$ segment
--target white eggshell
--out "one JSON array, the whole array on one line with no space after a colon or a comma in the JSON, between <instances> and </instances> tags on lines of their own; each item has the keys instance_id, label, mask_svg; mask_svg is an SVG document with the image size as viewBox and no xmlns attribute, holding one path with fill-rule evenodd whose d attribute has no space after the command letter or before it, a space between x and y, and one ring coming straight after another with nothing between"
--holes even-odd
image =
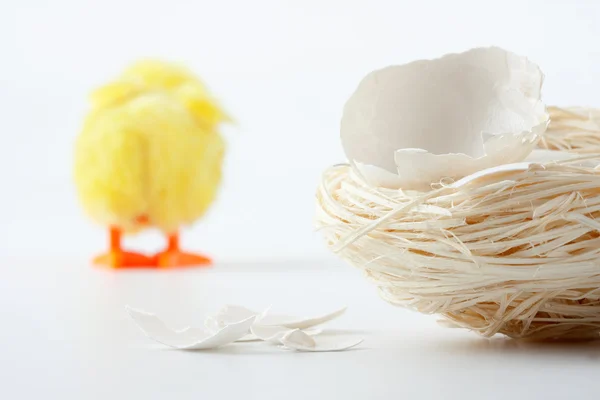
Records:
<instances>
[{"instance_id":1,"label":"white eggshell","mask_svg":"<svg viewBox=\"0 0 600 400\"><path fill-rule=\"evenodd\" d=\"M146 336L160 343L177 349L186 350L193 350L210 349L218 347L234 342L247 334L255 320L255 316L230 324L215 332L211 332L203 329L193 328L188 328L178 331L170 328L160 319L156 315L127 307L127 311L135 323Z\"/></svg>"},{"instance_id":2,"label":"white eggshell","mask_svg":"<svg viewBox=\"0 0 600 400\"><path fill-rule=\"evenodd\" d=\"M220 309L213 315L207 316L204 321L204 325L207 330L211 332L215 332L230 324L244 320L252 316L256 317L255 321L259 319L268 309L262 312L262 314L239 305L226 305ZM236 341L243 342L256 341L260 339L251 333L247 334Z\"/></svg>"},{"instance_id":3,"label":"white eggshell","mask_svg":"<svg viewBox=\"0 0 600 400\"><path fill-rule=\"evenodd\" d=\"M256 323L262 325L280 326L291 329L306 329L323 324L340 316L346 311L346 307L334 311L317 317L299 317L287 315L266 313L259 318Z\"/></svg>"},{"instance_id":4,"label":"white eggshell","mask_svg":"<svg viewBox=\"0 0 600 400\"><path fill-rule=\"evenodd\" d=\"M257 339L262 340L268 342L280 344L282 338L292 330L288 328L280 326L275 326L254 324L251 328L251 332ZM320 329L309 329L302 331L306 334L311 337L319 334L323 331Z\"/></svg>"},{"instance_id":5,"label":"white eggshell","mask_svg":"<svg viewBox=\"0 0 600 400\"><path fill-rule=\"evenodd\" d=\"M205 318L204 323L205 327L210 331L217 331L230 324L238 322L254 316L258 316L260 313L251 310L245 307L237 305L225 305L213 315L210 315Z\"/></svg>"},{"instance_id":6,"label":"white eggshell","mask_svg":"<svg viewBox=\"0 0 600 400\"><path fill-rule=\"evenodd\" d=\"M523 161L533 149L538 138L547 128L548 116L539 96L544 76L537 66L525 58L495 47L478 48L459 54L450 54L437 59L416 61L408 64L381 69L367 75L346 103L341 123L341 140L346 155L370 184L393 188L428 190L433 183L445 177L458 179L476 171L502 164Z\"/></svg>"},{"instance_id":7,"label":"white eggshell","mask_svg":"<svg viewBox=\"0 0 600 400\"><path fill-rule=\"evenodd\" d=\"M219 310L216 314L209 316L205 319L205 325L209 330L219 329L231 323L254 316L256 316L255 324L260 325L279 326L291 329L305 329L313 327L317 325L323 324L340 316L346 311L346 307L344 307L322 315L313 317L302 317L284 314L279 314L271 313L269 308L260 313L238 305L227 305Z\"/></svg>"},{"instance_id":8,"label":"white eggshell","mask_svg":"<svg viewBox=\"0 0 600 400\"><path fill-rule=\"evenodd\" d=\"M363 339L341 339L334 337L324 337L316 339L299 329L295 329L287 333L281 338L281 342L285 348L299 351L314 352L319 352L342 351L356 346L361 343L362 343Z\"/></svg>"}]
</instances>

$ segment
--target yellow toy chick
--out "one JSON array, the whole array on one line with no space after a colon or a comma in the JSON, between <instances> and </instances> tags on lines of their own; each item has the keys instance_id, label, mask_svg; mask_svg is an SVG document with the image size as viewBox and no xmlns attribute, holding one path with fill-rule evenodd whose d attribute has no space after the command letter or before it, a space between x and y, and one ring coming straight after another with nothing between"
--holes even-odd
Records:
<instances>
[{"instance_id":1,"label":"yellow toy chick","mask_svg":"<svg viewBox=\"0 0 600 400\"><path fill-rule=\"evenodd\" d=\"M219 124L230 120L210 96L202 83L185 68L158 61L142 61L131 66L116 80L96 90L91 97L91 108L76 143L74 177L80 199L87 214L110 230L110 245L108 252L95 258L93 262L117 268L126 267L158 267L204 265L212 263L208 257L184 252L180 249L178 231L181 226L190 224L202 216L214 200L221 178L221 170L224 153L224 142L218 130ZM167 237L167 245L165 250L152 257L123 250L121 246L122 233L133 233L149 227L159 228Z\"/></svg>"}]
</instances>

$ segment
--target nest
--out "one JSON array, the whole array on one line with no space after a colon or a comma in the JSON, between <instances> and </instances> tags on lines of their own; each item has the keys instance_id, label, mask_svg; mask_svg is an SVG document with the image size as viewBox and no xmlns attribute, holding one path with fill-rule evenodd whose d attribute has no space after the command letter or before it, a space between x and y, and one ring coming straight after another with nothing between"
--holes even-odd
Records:
<instances>
[{"instance_id":1,"label":"nest","mask_svg":"<svg viewBox=\"0 0 600 400\"><path fill-rule=\"evenodd\" d=\"M541 141L539 146L545 149L567 151L590 154L600 154L600 110L588 108L576 107L565 108L553 107L548 107L547 110L550 116L551 123Z\"/></svg>"},{"instance_id":2,"label":"nest","mask_svg":"<svg viewBox=\"0 0 600 400\"><path fill-rule=\"evenodd\" d=\"M487 337L500 333L515 338L544 339L580 339L597 338L600 331L600 172L594 166L600 164L600 155L591 155L558 162L524 165L485 174L478 173L455 182L442 182L427 192L396 190L369 186L357 170L349 165L337 165L326 170L318 190L317 223L331 249L353 265L363 270L387 302L428 314L439 314L450 326L467 328ZM551 141L559 148L570 140Z\"/></svg>"}]
</instances>

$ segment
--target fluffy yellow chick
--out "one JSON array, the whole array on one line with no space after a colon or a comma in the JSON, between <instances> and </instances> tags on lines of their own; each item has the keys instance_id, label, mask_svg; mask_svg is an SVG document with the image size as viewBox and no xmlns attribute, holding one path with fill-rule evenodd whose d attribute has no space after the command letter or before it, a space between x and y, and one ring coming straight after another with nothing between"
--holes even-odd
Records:
<instances>
[{"instance_id":1,"label":"fluffy yellow chick","mask_svg":"<svg viewBox=\"0 0 600 400\"><path fill-rule=\"evenodd\" d=\"M200 81L184 68L159 61L144 61L135 64L124 72L118 79L96 90L91 97L91 109L76 142L74 176L79 196L85 210L95 221L108 227L110 232L110 246L108 252L95 258L94 262L115 267L160 267L210 264L210 259L204 256L184 252L179 249L178 229L183 225L190 224L202 216L214 200L221 178L221 169L224 153L224 143L218 129L220 123L229 119L216 104ZM158 228L167 235L168 243L165 250L151 257L138 253L124 251L121 246L122 233L133 233L148 227Z\"/></svg>"}]
</instances>

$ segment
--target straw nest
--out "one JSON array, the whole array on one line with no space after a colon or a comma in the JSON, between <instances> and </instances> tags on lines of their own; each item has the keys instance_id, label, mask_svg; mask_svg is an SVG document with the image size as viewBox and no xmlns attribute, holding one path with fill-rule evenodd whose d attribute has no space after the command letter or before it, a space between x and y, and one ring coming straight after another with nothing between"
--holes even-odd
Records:
<instances>
[{"instance_id":1,"label":"straw nest","mask_svg":"<svg viewBox=\"0 0 600 400\"><path fill-rule=\"evenodd\" d=\"M547 110L550 116L551 123L540 143L539 147L554 150L572 151L579 153L596 154L600 153L600 110L588 108L576 107L565 108L553 107L548 107Z\"/></svg>"},{"instance_id":2,"label":"straw nest","mask_svg":"<svg viewBox=\"0 0 600 400\"><path fill-rule=\"evenodd\" d=\"M396 190L369 186L354 168L347 164L330 167L324 174L317 195L317 224L332 250L353 265L363 270L386 301L424 313L441 315L447 325L471 329L487 337L500 333L515 338L544 339L580 339L597 338L600 331L600 171L594 167L600 163L599 154L540 164L523 164L491 173L479 173L454 182L441 182L426 192ZM560 123L552 127L542 146L568 149L600 142ZM569 111L555 109L556 113L574 115ZM563 129L559 135L553 127Z\"/></svg>"}]
</instances>

